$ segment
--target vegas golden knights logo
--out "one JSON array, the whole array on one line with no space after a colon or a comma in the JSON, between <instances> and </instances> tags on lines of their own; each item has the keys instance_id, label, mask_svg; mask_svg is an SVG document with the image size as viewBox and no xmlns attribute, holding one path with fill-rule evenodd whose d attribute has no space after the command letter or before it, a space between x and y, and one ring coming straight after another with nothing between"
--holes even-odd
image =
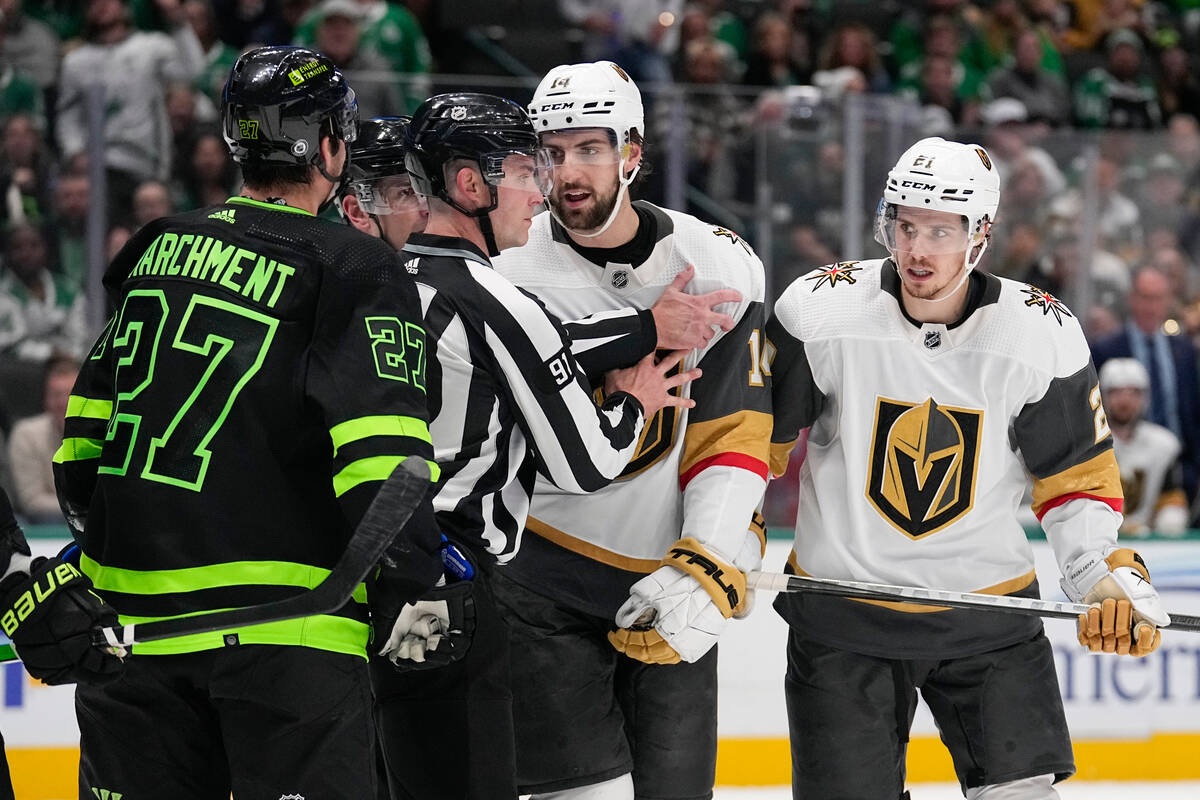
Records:
<instances>
[{"instance_id":1,"label":"vegas golden knights logo","mask_svg":"<svg viewBox=\"0 0 1200 800\"><path fill-rule=\"evenodd\" d=\"M866 495L873 506L896 529L915 539L941 530L959 519L971 509L977 475L979 443L983 411L937 405L932 398L920 404L878 398Z\"/></svg>"},{"instance_id":2,"label":"vegas golden knights logo","mask_svg":"<svg viewBox=\"0 0 1200 800\"><path fill-rule=\"evenodd\" d=\"M679 429L679 408L667 405L655 413L645 424L634 453L625 469L617 476L617 480L633 477L659 461L672 451ZM592 393L598 405L603 403L605 394L601 387ZM670 376L680 373L680 365L676 364L666 375ZM669 393L679 396L681 390L677 387ZM670 351L660 350L657 356L664 357Z\"/></svg>"}]
</instances>

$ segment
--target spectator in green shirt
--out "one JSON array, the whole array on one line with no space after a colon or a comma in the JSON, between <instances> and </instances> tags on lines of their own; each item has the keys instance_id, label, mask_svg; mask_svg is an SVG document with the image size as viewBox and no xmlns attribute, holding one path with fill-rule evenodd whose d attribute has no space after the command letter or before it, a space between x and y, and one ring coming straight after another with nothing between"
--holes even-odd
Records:
<instances>
[{"instance_id":1,"label":"spectator in green shirt","mask_svg":"<svg viewBox=\"0 0 1200 800\"><path fill-rule=\"evenodd\" d=\"M431 58L427 40L415 17L406 8L380 0L325 0L302 19L295 33L294 44L306 47L317 47L317 26L328 16L331 6L341 7L353 4L358 6L361 31L359 46L362 51L372 52L382 57L393 72L414 75L424 75L431 71ZM427 80L401 83L406 113L411 113L427 95L429 85Z\"/></svg>"}]
</instances>

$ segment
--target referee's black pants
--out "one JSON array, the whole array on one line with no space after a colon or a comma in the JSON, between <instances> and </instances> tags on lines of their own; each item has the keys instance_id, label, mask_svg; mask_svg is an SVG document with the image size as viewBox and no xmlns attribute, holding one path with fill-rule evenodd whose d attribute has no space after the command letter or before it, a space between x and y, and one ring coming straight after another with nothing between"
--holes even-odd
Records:
<instances>
[{"instance_id":1,"label":"referee's black pants","mask_svg":"<svg viewBox=\"0 0 1200 800\"><path fill-rule=\"evenodd\" d=\"M476 631L465 658L439 668L399 671L388 660L373 656L370 667L376 699L375 714L392 800L514 800L517 796L507 626L495 607L489 574L481 569L475 579Z\"/></svg>"}]
</instances>

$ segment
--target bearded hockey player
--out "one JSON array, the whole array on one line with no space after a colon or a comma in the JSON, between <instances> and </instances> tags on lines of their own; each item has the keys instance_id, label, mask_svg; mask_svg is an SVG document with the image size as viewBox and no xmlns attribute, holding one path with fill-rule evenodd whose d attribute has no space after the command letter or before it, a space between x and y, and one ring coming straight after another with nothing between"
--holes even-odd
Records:
<instances>
[{"instance_id":1,"label":"bearded hockey player","mask_svg":"<svg viewBox=\"0 0 1200 800\"><path fill-rule=\"evenodd\" d=\"M1038 597L1032 550L1015 515L1030 472L1033 477L1033 506L1058 559L1066 594L1096 607L1080 618L1080 641L1091 649L1142 656L1159 646L1157 627L1168 623L1141 557L1116 543L1122 503L1120 479L1095 372L1077 319L1057 299L1040 289L978 272L1000 201L998 173L983 147L928 138L906 150L888 176L875 232L890 258L825 266L797 279L778 300L767 333L777 353L773 363L774 427L771 447L787 453L801 429L810 426L806 461L800 470L799 507L791 571L820 577ZM1049 643L1037 618L787 593L775 601L790 626L785 687L790 722L794 797L903 797L905 750L919 688L934 715L967 798L1038 800L1057 797L1053 783L1074 773L1074 763Z\"/></svg>"},{"instance_id":2,"label":"bearded hockey player","mask_svg":"<svg viewBox=\"0 0 1200 800\"><path fill-rule=\"evenodd\" d=\"M558 798L709 797L714 779L716 740L716 639L730 617L748 610L743 573L760 565L764 532L756 513L766 482L770 420L769 385L763 365L763 266L736 233L629 197L643 158L644 115L639 90L620 67L610 62L558 66L543 77L529 113L554 166L549 212L534 219L528 243L495 259L500 273L537 296L555 314L568 320L631 306L648 309L680 275L692 275L685 289L694 294L723 287L740 292L741 300L723 307L735 323L686 357L684 367L702 366L704 376L683 390L696 404L690 409L666 408L648 423L637 453L618 481L586 497L538 478L520 554L496 576L496 594L510 626L518 772L521 792ZM546 671L555 674L556 692L545 692ZM630 630L635 623L653 619L647 630Z\"/></svg>"}]
</instances>

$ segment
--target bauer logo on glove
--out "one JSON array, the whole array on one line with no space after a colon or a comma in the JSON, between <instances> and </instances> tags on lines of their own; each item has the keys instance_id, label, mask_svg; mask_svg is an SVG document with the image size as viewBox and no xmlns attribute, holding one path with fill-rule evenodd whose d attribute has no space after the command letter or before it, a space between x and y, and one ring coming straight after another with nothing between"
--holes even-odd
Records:
<instances>
[{"instance_id":1,"label":"bauer logo on glove","mask_svg":"<svg viewBox=\"0 0 1200 800\"><path fill-rule=\"evenodd\" d=\"M26 590L18 596L0 618L0 628L11 638L21 622L26 620L39 604L46 602L57 589L70 584L75 579L82 577L80 572L73 565L60 562L44 573Z\"/></svg>"}]
</instances>

